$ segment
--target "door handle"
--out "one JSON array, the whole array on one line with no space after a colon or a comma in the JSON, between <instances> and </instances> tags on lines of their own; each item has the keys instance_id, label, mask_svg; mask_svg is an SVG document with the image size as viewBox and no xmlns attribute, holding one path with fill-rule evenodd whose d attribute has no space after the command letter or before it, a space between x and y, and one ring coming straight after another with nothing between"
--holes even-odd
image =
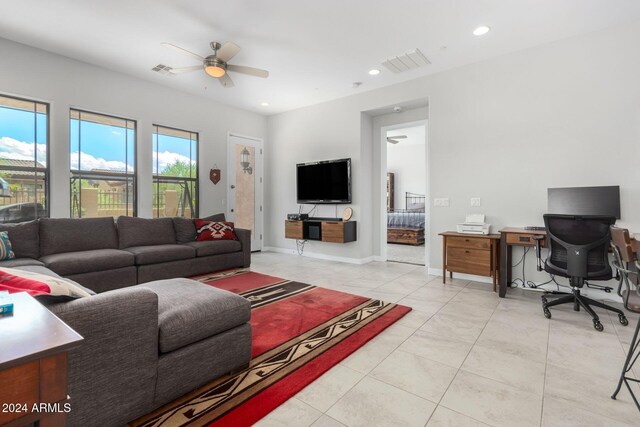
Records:
<instances>
[{"instance_id":1,"label":"door handle","mask_svg":"<svg viewBox=\"0 0 640 427\"><path fill-rule=\"evenodd\" d=\"M231 185L230 187L231 189L235 189L236 188L235 185Z\"/></svg>"}]
</instances>

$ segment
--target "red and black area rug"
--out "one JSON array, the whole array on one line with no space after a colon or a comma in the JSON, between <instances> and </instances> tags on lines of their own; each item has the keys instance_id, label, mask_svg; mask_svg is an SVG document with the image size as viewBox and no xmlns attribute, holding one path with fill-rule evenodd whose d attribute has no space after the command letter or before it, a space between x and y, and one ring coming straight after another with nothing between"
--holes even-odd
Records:
<instances>
[{"instance_id":1,"label":"red and black area rug","mask_svg":"<svg viewBox=\"0 0 640 427\"><path fill-rule=\"evenodd\" d=\"M247 426L253 424L283 403L411 310L408 307L243 270L193 277L198 281L242 295L252 302L251 320L253 335L252 359L248 368L236 374L222 377L130 424L137 427L218 426Z\"/></svg>"}]
</instances>

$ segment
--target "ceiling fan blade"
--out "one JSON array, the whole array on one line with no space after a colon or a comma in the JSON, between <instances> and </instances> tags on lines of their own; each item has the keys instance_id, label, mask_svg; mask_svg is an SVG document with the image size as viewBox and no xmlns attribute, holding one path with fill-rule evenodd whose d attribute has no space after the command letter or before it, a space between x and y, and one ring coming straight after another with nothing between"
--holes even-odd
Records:
<instances>
[{"instance_id":1,"label":"ceiling fan blade","mask_svg":"<svg viewBox=\"0 0 640 427\"><path fill-rule=\"evenodd\" d=\"M232 79L230 78L228 74L225 73L222 77L218 78L218 79L222 86L226 87L224 88L229 88L234 87L234 83Z\"/></svg>"},{"instance_id":2,"label":"ceiling fan blade","mask_svg":"<svg viewBox=\"0 0 640 427\"><path fill-rule=\"evenodd\" d=\"M263 78L267 78L269 75L268 71L251 67L238 65L231 65L227 65L227 70L249 75Z\"/></svg>"},{"instance_id":3,"label":"ceiling fan blade","mask_svg":"<svg viewBox=\"0 0 640 427\"><path fill-rule=\"evenodd\" d=\"M200 61L204 61L204 57L201 56L182 48L177 46L170 43L169 43L164 42L160 44L165 47L176 51L185 55L191 56L192 57Z\"/></svg>"},{"instance_id":4,"label":"ceiling fan blade","mask_svg":"<svg viewBox=\"0 0 640 427\"><path fill-rule=\"evenodd\" d=\"M389 138L387 138L387 142L391 143L392 144L398 144L399 142L399 141Z\"/></svg>"},{"instance_id":5,"label":"ceiling fan blade","mask_svg":"<svg viewBox=\"0 0 640 427\"><path fill-rule=\"evenodd\" d=\"M227 62L235 56L240 50L239 46L231 42L227 42L218 49L216 53L216 57L222 61Z\"/></svg>"},{"instance_id":6,"label":"ceiling fan blade","mask_svg":"<svg viewBox=\"0 0 640 427\"><path fill-rule=\"evenodd\" d=\"M405 135L394 135L396 136L391 136L388 138L397 139L405 139L408 137Z\"/></svg>"},{"instance_id":7,"label":"ceiling fan blade","mask_svg":"<svg viewBox=\"0 0 640 427\"><path fill-rule=\"evenodd\" d=\"M178 68L172 68L169 73L175 74L179 74L202 70L202 65L198 65L194 66Z\"/></svg>"}]
</instances>

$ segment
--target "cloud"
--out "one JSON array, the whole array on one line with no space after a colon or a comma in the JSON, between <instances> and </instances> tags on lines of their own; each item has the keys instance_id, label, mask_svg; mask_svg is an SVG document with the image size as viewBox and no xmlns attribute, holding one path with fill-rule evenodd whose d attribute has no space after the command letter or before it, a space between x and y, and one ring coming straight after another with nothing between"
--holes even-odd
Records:
<instances>
[{"instance_id":1,"label":"cloud","mask_svg":"<svg viewBox=\"0 0 640 427\"><path fill-rule=\"evenodd\" d=\"M34 160L34 142L22 142L9 137L3 136L5 137L0 137L0 157L2 158L18 160ZM46 144L37 144L38 158L42 163L46 161Z\"/></svg>"},{"instance_id":2,"label":"cloud","mask_svg":"<svg viewBox=\"0 0 640 427\"><path fill-rule=\"evenodd\" d=\"M185 156L180 154L167 151L162 152L153 152L153 164L155 169L156 160L157 158L159 170L162 171L169 165L176 163L176 161L180 161L187 164L191 163L195 164L196 162Z\"/></svg>"},{"instance_id":3,"label":"cloud","mask_svg":"<svg viewBox=\"0 0 640 427\"><path fill-rule=\"evenodd\" d=\"M133 172L133 167L129 165L128 168L126 162L108 160L90 155L89 153L82 152L80 156L81 170L92 170L96 169L118 171L124 172L127 169ZM71 153L71 169L78 169L78 151Z\"/></svg>"},{"instance_id":4,"label":"cloud","mask_svg":"<svg viewBox=\"0 0 640 427\"><path fill-rule=\"evenodd\" d=\"M33 160L34 143L22 142L6 136L0 138L0 158L20 160ZM82 152L80 158L82 170L90 170L97 169L119 171L123 171L126 169L133 171L133 167L123 162L96 157L88 153ZM164 151L158 153L154 152L153 155L154 168L157 159L160 172L168 166L178 161L195 164L189 157L176 153L168 151ZM45 161L46 157L46 148L44 144L38 144L37 148L40 161ZM78 170L78 151L71 153L71 169Z\"/></svg>"}]
</instances>

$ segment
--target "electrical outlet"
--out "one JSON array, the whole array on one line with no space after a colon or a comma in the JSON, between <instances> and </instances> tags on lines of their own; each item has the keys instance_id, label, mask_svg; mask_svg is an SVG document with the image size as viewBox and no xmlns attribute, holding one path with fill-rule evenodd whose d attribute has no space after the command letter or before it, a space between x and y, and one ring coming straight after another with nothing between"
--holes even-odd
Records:
<instances>
[{"instance_id":1,"label":"electrical outlet","mask_svg":"<svg viewBox=\"0 0 640 427\"><path fill-rule=\"evenodd\" d=\"M434 203L434 206L439 207L448 207L449 205L449 199L447 198L435 198L433 199Z\"/></svg>"},{"instance_id":2,"label":"electrical outlet","mask_svg":"<svg viewBox=\"0 0 640 427\"><path fill-rule=\"evenodd\" d=\"M474 197L470 199L470 206L473 207L480 207L481 205L481 198L477 197Z\"/></svg>"}]
</instances>

